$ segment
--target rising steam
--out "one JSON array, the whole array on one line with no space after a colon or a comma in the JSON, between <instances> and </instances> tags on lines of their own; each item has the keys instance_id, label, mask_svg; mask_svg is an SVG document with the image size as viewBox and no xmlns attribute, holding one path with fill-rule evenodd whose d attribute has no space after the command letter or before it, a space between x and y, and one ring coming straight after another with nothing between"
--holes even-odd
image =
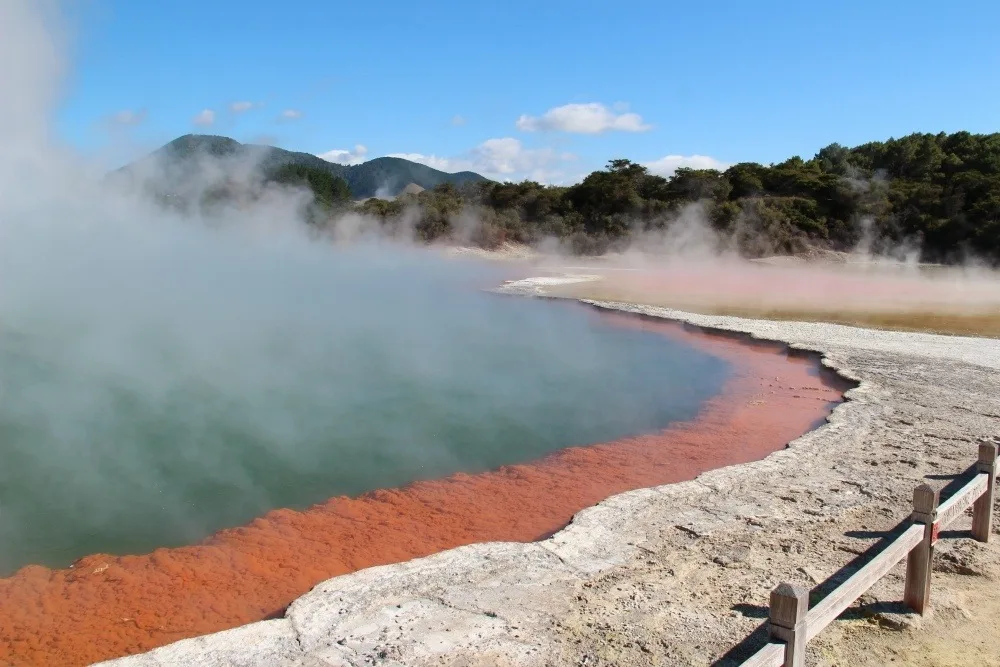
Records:
<instances>
[{"instance_id":1,"label":"rising steam","mask_svg":"<svg viewBox=\"0 0 1000 667\"><path fill-rule=\"evenodd\" d=\"M0 572L36 559L63 565L91 550L143 551L169 541L194 541L214 530L248 520L283 502L290 489L310 488L300 502L318 502L331 492L356 493L368 488L345 459L364 459L378 484L400 484L416 476L501 464L513 446L540 444L550 449L650 428L697 409L698 391L672 395L657 369L673 363L677 377L708 392L722 377L721 362L688 352L675 359L647 340L613 348L605 330L538 304L484 297L479 291L506 278L505 270L455 260L382 238L374 221L353 214L338 219L332 238L311 238L301 217L309 196L286 188L261 188L253 161L206 164L202 188L235 182L253 196L183 216L150 200L139 188L106 179L104 171L60 145L50 129L65 66L56 2L0 1L0 230L0 438L4 442L0 481ZM483 457L462 458L433 445L445 438L489 449ZM484 425L454 426L465 409L482 411ZM143 179L171 179L174 175L152 163L141 166ZM426 418L416 423L407 419L407 404ZM525 424L547 423L542 439ZM133 508L156 520L136 522ZM360 426L377 422L376 436ZM112 546L100 536L117 535Z\"/></svg>"}]
</instances>

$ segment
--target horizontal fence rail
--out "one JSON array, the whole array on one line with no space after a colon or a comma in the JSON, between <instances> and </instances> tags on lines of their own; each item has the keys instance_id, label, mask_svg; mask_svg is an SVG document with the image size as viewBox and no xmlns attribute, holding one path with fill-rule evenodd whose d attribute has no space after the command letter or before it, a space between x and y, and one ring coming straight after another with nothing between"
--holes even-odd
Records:
<instances>
[{"instance_id":1,"label":"horizontal fence rail","mask_svg":"<svg viewBox=\"0 0 1000 667\"><path fill-rule=\"evenodd\" d=\"M784 665L785 653L785 644L782 642L769 642L763 648L742 664L742 667L780 667Z\"/></svg>"},{"instance_id":2,"label":"horizontal fence rail","mask_svg":"<svg viewBox=\"0 0 1000 667\"><path fill-rule=\"evenodd\" d=\"M938 522L942 528L947 526L964 513L968 506L988 490L987 474L978 474L975 478L945 502L938 507Z\"/></svg>"},{"instance_id":3,"label":"horizontal fence rail","mask_svg":"<svg viewBox=\"0 0 1000 667\"><path fill-rule=\"evenodd\" d=\"M742 667L805 667L805 646L903 559L907 561L903 601L922 616L929 605L931 576L935 543L941 530L963 515L969 506L973 506L972 538L985 543L990 539L996 480L998 444L982 442L979 446L975 477L939 506L939 492L926 484L916 487L913 496L912 524L877 555L812 608L808 609L809 590L783 582L771 592L768 630L771 641L744 663Z\"/></svg>"},{"instance_id":4,"label":"horizontal fence rail","mask_svg":"<svg viewBox=\"0 0 1000 667\"><path fill-rule=\"evenodd\" d=\"M806 614L806 641L813 639L823 629L849 607L879 580L908 555L910 551L922 541L924 531L922 526L915 524L909 528L886 549L823 599L820 603Z\"/></svg>"}]
</instances>

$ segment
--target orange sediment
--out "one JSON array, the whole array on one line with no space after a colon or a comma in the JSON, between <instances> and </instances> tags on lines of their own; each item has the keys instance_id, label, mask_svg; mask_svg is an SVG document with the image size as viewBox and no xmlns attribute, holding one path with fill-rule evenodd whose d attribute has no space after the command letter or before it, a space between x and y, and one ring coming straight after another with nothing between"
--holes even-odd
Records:
<instances>
[{"instance_id":1,"label":"orange sediment","mask_svg":"<svg viewBox=\"0 0 1000 667\"><path fill-rule=\"evenodd\" d=\"M479 541L535 541L566 525L574 513L618 492L690 479L713 468L761 459L819 423L842 397L846 383L820 368L815 358L787 354L785 347L696 332L675 324L609 314L621 325L659 331L731 361L735 370L720 395L707 402L694 420L675 424L658 433L605 444L564 449L536 462L372 492L356 498L337 497L304 511L275 510L243 527L221 531L197 546L157 550L141 556L91 555L60 571L31 565L0 581L0 664L70 667L148 650L183 638L209 633L277 615L293 600L327 578L376 565L399 562Z\"/></svg>"}]
</instances>

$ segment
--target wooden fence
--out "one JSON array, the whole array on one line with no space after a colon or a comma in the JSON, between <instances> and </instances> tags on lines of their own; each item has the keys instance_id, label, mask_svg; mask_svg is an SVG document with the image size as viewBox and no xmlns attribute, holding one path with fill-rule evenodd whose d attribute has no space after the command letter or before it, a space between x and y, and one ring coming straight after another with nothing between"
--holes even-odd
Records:
<instances>
[{"instance_id":1,"label":"wooden fence","mask_svg":"<svg viewBox=\"0 0 1000 667\"><path fill-rule=\"evenodd\" d=\"M771 641L744 663L742 667L805 667L805 645L818 634L905 557L907 561L903 602L922 616L929 606L934 549L940 531L961 516L969 506L973 505L972 537L982 543L990 539L997 467L997 444L985 443L979 446L975 477L939 506L938 491L924 483L914 490L912 524L887 547L812 608L808 608L809 590L786 583L779 584L771 593L768 628Z\"/></svg>"}]
</instances>

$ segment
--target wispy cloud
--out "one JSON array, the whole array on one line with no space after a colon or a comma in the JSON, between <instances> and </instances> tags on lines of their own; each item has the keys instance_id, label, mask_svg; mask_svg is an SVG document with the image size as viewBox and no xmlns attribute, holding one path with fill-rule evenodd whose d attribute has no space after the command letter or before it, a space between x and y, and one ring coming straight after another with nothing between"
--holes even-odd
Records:
<instances>
[{"instance_id":1,"label":"wispy cloud","mask_svg":"<svg viewBox=\"0 0 1000 667\"><path fill-rule=\"evenodd\" d=\"M291 108L287 108L280 113L278 119L280 121L291 121L299 119L303 116L303 112L299 110Z\"/></svg>"},{"instance_id":2,"label":"wispy cloud","mask_svg":"<svg viewBox=\"0 0 1000 667\"><path fill-rule=\"evenodd\" d=\"M729 164L709 156L695 155L690 156L676 155L669 155L643 164L651 173L667 177L672 176L678 168L706 169L725 170Z\"/></svg>"},{"instance_id":3,"label":"wispy cloud","mask_svg":"<svg viewBox=\"0 0 1000 667\"><path fill-rule=\"evenodd\" d=\"M467 121L463 116L459 115L454 115L450 122L451 126L461 126L465 125Z\"/></svg>"},{"instance_id":4,"label":"wispy cloud","mask_svg":"<svg viewBox=\"0 0 1000 667\"><path fill-rule=\"evenodd\" d=\"M333 163L348 165L360 164L366 160L368 150L364 145L358 144L353 151L345 149L335 149L316 155L320 158Z\"/></svg>"},{"instance_id":5,"label":"wispy cloud","mask_svg":"<svg viewBox=\"0 0 1000 667\"><path fill-rule=\"evenodd\" d=\"M617 112L599 103L568 104L550 109L540 116L521 115L516 122L516 127L520 130L528 132L543 131L555 131L582 134L601 134L609 131L642 132L651 129L651 125L645 123L640 115L627 111ZM615 106L621 110L623 103L619 102Z\"/></svg>"},{"instance_id":6,"label":"wispy cloud","mask_svg":"<svg viewBox=\"0 0 1000 667\"><path fill-rule=\"evenodd\" d=\"M388 155L421 163L446 172L473 171L492 179L517 181L529 179L545 183L560 183L567 177L562 167L576 159L575 155L550 148L527 148L517 138L505 137L489 139L463 154L451 158L419 153L393 153Z\"/></svg>"},{"instance_id":7,"label":"wispy cloud","mask_svg":"<svg viewBox=\"0 0 1000 667\"><path fill-rule=\"evenodd\" d=\"M195 115L192 121L194 125L205 127L213 125L215 121L215 111L208 109L203 109L202 111Z\"/></svg>"},{"instance_id":8,"label":"wispy cloud","mask_svg":"<svg viewBox=\"0 0 1000 667\"><path fill-rule=\"evenodd\" d=\"M389 153L386 157L392 157L399 158L426 165L435 169L447 172L457 170L453 167L456 163L455 159L411 152L412 153Z\"/></svg>"}]
</instances>

